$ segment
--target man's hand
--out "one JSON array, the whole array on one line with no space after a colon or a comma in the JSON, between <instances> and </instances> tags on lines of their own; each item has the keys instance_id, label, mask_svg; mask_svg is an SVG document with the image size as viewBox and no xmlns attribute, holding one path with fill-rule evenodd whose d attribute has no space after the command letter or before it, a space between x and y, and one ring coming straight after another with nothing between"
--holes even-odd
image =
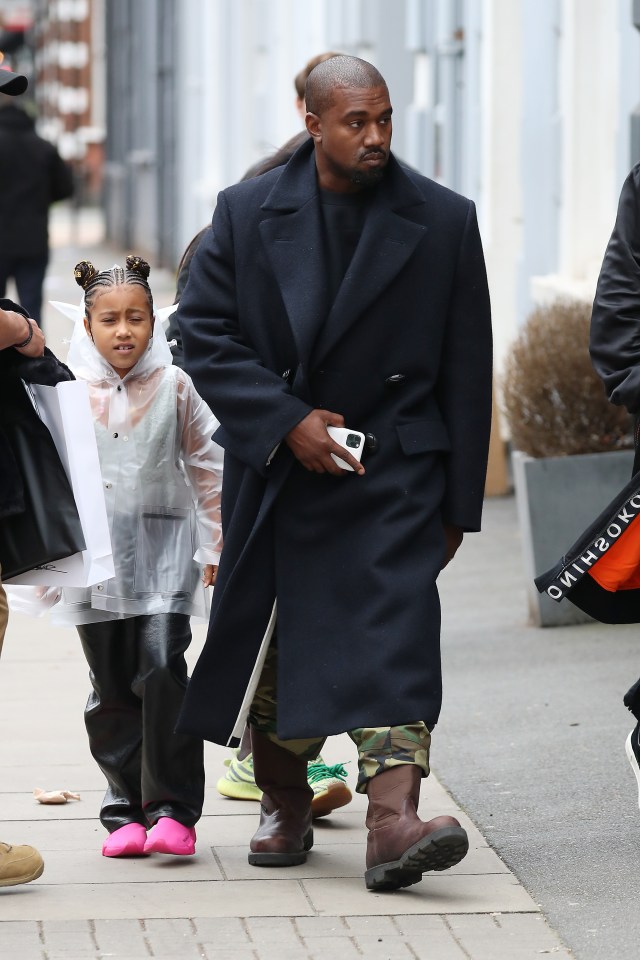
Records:
<instances>
[{"instance_id":1,"label":"man's hand","mask_svg":"<svg viewBox=\"0 0 640 960\"><path fill-rule=\"evenodd\" d=\"M444 528L446 546L445 557L442 569L444 569L453 558L462 542L463 538L463 530L457 527L445 523Z\"/></svg>"},{"instance_id":2,"label":"man's hand","mask_svg":"<svg viewBox=\"0 0 640 960\"><path fill-rule=\"evenodd\" d=\"M38 357L44 354L45 341L44 334L34 320L25 318L22 314L12 311L7 311L0 309L0 349L5 349L13 346L22 354L29 357ZM19 348L15 346L25 341L29 336L30 330L32 333L31 340L25 347Z\"/></svg>"},{"instance_id":3,"label":"man's hand","mask_svg":"<svg viewBox=\"0 0 640 960\"><path fill-rule=\"evenodd\" d=\"M337 465L331 456L332 453L352 466L356 474L363 475L365 470L361 463L355 459L351 453L332 439L326 430L327 426L344 427L344 417L326 410L318 409L312 411L283 438L295 456L306 469L312 472L329 473L335 476L340 476L350 473Z\"/></svg>"}]
</instances>

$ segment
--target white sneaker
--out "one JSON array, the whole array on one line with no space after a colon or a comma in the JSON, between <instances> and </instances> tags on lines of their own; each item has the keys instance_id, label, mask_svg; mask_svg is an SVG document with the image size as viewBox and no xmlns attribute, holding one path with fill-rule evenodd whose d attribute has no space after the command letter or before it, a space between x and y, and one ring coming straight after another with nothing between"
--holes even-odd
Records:
<instances>
[{"instance_id":1,"label":"white sneaker","mask_svg":"<svg viewBox=\"0 0 640 960\"><path fill-rule=\"evenodd\" d=\"M628 759L637 781L639 793L638 805L640 809L640 743L639 739L640 735L640 721L633 730L629 734L626 740L625 748Z\"/></svg>"}]
</instances>

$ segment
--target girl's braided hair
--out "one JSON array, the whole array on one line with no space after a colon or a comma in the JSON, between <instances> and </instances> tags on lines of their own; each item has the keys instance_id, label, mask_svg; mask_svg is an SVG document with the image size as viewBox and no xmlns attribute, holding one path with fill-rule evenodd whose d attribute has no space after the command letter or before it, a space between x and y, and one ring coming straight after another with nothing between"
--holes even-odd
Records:
<instances>
[{"instance_id":1,"label":"girl's braided hair","mask_svg":"<svg viewBox=\"0 0 640 960\"><path fill-rule=\"evenodd\" d=\"M85 293L84 299L85 309L87 314L92 307L97 296L107 288L124 284L137 284L143 288L153 315L153 298L148 282L150 267L147 261L136 255L127 255L124 268L117 266L105 271L98 271L92 263L86 260L81 261L74 267L74 276L76 281L83 289Z\"/></svg>"}]
</instances>

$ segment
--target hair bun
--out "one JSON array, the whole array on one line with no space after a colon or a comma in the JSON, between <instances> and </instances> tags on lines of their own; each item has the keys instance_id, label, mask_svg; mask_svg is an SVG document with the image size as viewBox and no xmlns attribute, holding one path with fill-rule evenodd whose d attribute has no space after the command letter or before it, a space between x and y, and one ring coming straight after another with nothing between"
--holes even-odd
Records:
<instances>
[{"instance_id":1,"label":"hair bun","mask_svg":"<svg viewBox=\"0 0 640 960\"><path fill-rule=\"evenodd\" d=\"M74 271L74 277L78 285L86 290L91 281L98 275L98 271L91 262L87 260L83 260L76 264Z\"/></svg>"},{"instance_id":2,"label":"hair bun","mask_svg":"<svg viewBox=\"0 0 640 960\"><path fill-rule=\"evenodd\" d=\"M131 254L126 257L125 265L127 270L140 274L146 281L150 274L150 266L148 262L139 256Z\"/></svg>"}]
</instances>

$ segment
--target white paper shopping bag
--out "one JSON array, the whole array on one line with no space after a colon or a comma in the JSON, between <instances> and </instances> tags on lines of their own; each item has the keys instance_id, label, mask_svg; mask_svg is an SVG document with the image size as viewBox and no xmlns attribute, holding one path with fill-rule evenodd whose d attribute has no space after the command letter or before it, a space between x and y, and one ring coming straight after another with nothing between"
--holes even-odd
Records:
<instances>
[{"instance_id":1,"label":"white paper shopping bag","mask_svg":"<svg viewBox=\"0 0 640 960\"><path fill-rule=\"evenodd\" d=\"M87 385L84 381L75 380L60 383L55 386L30 385L40 417L49 429L71 484L86 543L86 549L72 556L22 574L6 582L10 584L23 584L74 587L86 587L115 576L108 522L97 447Z\"/></svg>"}]
</instances>

